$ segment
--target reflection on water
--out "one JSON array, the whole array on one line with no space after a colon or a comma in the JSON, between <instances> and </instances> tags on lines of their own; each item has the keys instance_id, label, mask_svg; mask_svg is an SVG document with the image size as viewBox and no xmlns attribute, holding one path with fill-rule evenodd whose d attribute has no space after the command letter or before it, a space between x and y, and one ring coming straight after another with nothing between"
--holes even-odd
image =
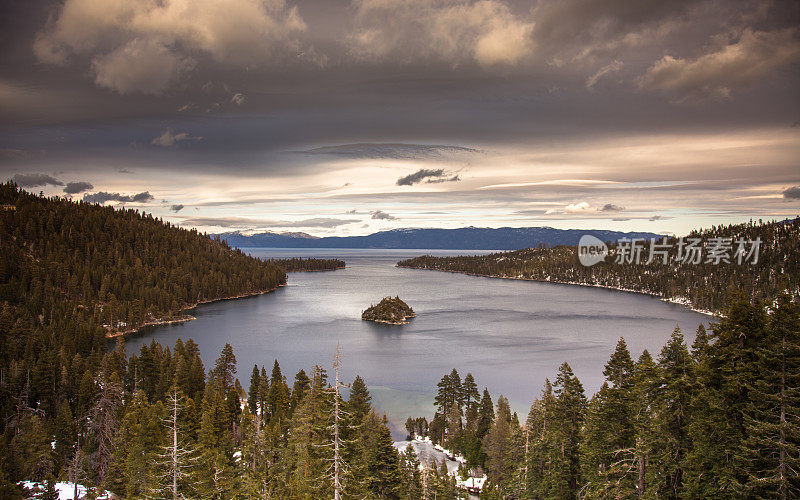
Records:
<instances>
[{"instance_id":1,"label":"reflection on water","mask_svg":"<svg viewBox=\"0 0 800 500\"><path fill-rule=\"evenodd\" d=\"M433 395L440 377L455 367L463 377L470 370L481 388L488 387L495 401L500 393L510 398L513 408L523 415L548 376L552 379L560 363L568 361L590 394L602 384L602 369L620 336L624 336L634 357L647 348L655 358L677 323L691 343L697 326L709 317L642 295L587 287L484 278L448 273L394 268L397 260L426 253L439 255L486 252L466 251L291 249L245 249L254 256L269 257L310 256L344 258L348 268L331 272L291 273L288 286L266 295L201 305L194 313L198 320L177 325L153 327L127 342L129 354L152 339L171 346L177 338L192 338L199 344L206 369L210 368L226 341L233 346L238 362L239 377L246 388L254 362L269 369L276 358L290 384L296 371L317 364L329 369L337 342L343 347L343 375L348 381L360 374L371 389L374 404L389 416L397 437L404 433L403 424L408 416L432 415ZM409 325L393 326L361 321L360 312L386 295L399 295L419 314Z\"/></svg>"}]
</instances>

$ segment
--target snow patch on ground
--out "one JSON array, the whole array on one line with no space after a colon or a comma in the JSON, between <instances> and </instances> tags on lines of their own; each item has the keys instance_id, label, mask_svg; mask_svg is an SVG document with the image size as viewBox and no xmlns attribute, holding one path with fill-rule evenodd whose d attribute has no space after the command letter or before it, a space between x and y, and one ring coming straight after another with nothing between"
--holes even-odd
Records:
<instances>
[{"instance_id":1,"label":"snow patch on ground","mask_svg":"<svg viewBox=\"0 0 800 500\"><path fill-rule=\"evenodd\" d=\"M80 484L77 485L78 497L77 499L74 496L75 484L71 482L57 482L54 486L59 500L78 500L87 495L88 489L84 486ZM41 483L29 481L24 481L19 484L24 488L32 492L42 492L46 491L45 485ZM105 491L101 491L96 498L99 500L107 500L111 498L111 495Z\"/></svg>"},{"instance_id":2,"label":"snow patch on ground","mask_svg":"<svg viewBox=\"0 0 800 500\"><path fill-rule=\"evenodd\" d=\"M394 443L394 447L401 453L405 452L406 447L410 444L421 462L427 461L438 469L441 465L443 458L446 462L449 474L456 474L460 464L464 462L463 458L455 456L439 446L432 443L429 438L420 439L416 438L411 440L399 441Z\"/></svg>"}]
</instances>

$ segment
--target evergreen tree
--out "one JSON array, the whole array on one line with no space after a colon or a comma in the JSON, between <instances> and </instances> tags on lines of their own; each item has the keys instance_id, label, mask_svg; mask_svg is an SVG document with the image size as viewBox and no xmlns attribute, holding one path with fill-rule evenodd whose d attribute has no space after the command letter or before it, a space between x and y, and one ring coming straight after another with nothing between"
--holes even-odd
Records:
<instances>
[{"instance_id":1,"label":"evergreen tree","mask_svg":"<svg viewBox=\"0 0 800 500\"><path fill-rule=\"evenodd\" d=\"M225 392L233 386L236 372L236 358L230 344L226 343L222 350L218 359L216 360L214 369L212 371L212 378L220 381Z\"/></svg>"},{"instance_id":2,"label":"evergreen tree","mask_svg":"<svg viewBox=\"0 0 800 500\"><path fill-rule=\"evenodd\" d=\"M744 409L744 427L745 437L740 446L737 462L742 481L741 488L749 496L756 498L788 498L800 496L800 308L786 295L781 295L771 310L763 343L755 349L757 375L748 381L747 388L749 400Z\"/></svg>"},{"instance_id":3,"label":"evergreen tree","mask_svg":"<svg viewBox=\"0 0 800 500\"><path fill-rule=\"evenodd\" d=\"M259 391L261 383L260 373L257 365L254 365L250 380L250 384L248 392L248 407L251 414L256 414L258 411L259 395Z\"/></svg>"},{"instance_id":4,"label":"evergreen tree","mask_svg":"<svg viewBox=\"0 0 800 500\"><path fill-rule=\"evenodd\" d=\"M397 451L394 447L385 416L380 417L371 409L364 419L360 429L357 447L358 452L355 458L357 473L353 474L354 492L359 498L363 495L374 498L380 498L395 499L399 498L403 490L404 476Z\"/></svg>"},{"instance_id":5,"label":"evergreen tree","mask_svg":"<svg viewBox=\"0 0 800 500\"><path fill-rule=\"evenodd\" d=\"M353 422L360 423L363 418L369 411L371 407L371 397L368 388L364 381L360 376L356 376L352 384L349 397L348 406L351 416Z\"/></svg>"},{"instance_id":6,"label":"evergreen tree","mask_svg":"<svg viewBox=\"0 0 800 500\"><path fill-rule=\"evenodd\" d=\"M717 498L739 493L747 481L746 474L747 466L741 463L740 447L746 438L746 422L747 408L751 406L751 382L760 377L758 365L759 349L765 345L767 317L763 305L739 294L731 303L724 317L713 326L707 359L698 366L699 383L702 390L696 395L692 409L692 419L689 429L693 447L685 460L687 492L692 495Z\"/></svg>"},{"instance_id":7,"label":"evergreen tree","mask_svg":"<svg viewBox=\"0 0 800 500\"><path fill-rule=\"evenodd\" d=\"M484 437L491 427L494 420L494 406L490 395L487 388L485 388L482 395L478 417L477 432L477 437L481 439Z\"/></svg>"},{"instance_id":8,"label":"evergreen tree","mask_svg":"<svg viewBox=\"0 0 800 500\"><path fill-rule=\"evenodd\" d=\"M294 411L289 429L288 452L285 456L291 475L289 487L291 496L297 498L312 498L333 497L333 483L328 474L333 459L332 438L332 417L333 395L327 384L327 375L321 367L314 366L311 373L311 387L299 408ZM281 378L279 372L277 379L280 384ZM276 379L273 372L273 384Z\"/></svg>"},{"instance_id":9,"label":"evergreen tree","mask_svg":"<svg viewBox=\"0 0 800 500\"><path fill-rule=\"evenodd\" d=\"M148 402L144 391L139 390L135 395L131 404L120 423L114 446L114 478L119 485L111 489L119 488L125 490L125 496L129 498L146 497L159 489L159 472L155 467L160 449L166 440L160 420L166 415L160 402L152 405Z\"/></svg>"},{"instance_id":10,"label":"evergreen tree","mask_svg":"<svg viewBox=\"0 0 800 500\"><path fill-rule=\"evenodd\" d=\"M580 473L580 459L581 429L584 421L587 402L582 385L573 372L569 364L565 362L561 365L554 386L553 424L548 432L553 434L547 439L554 444L550 459L550 469L546 478L548 490L548 496L555 498L575 498L582 484Z\"/></svg>"},{"instance_id":11,"label":"evergreen tree","mask_svg":"<svg viewBox=\"0 0 800 500\"><path fill-rule=\"evenodd\" d=\"M300 406L303 398L307 392L310 386L310 380L303 369L302 369L296 374L292 389L290 405L292 410Z\"/></svg>"},{"instance_id":12,"label":"evergreen tree","mask_svg":"<svg viewBox=\"0 0 800 500\"><path fill-rule=\"evenodd\" d=\"M588 485L587 495L601 497L625 498L635 496L636 481L635 432L633 417L633 377L634 365L624 340L620 339L604 371L607 380L590 402L587 413L582 454L583 478Z\"/></svg>"},{"instance_id":13,"label":"evergreen tree","mask_svg":"<svg viewBox=\"0 0 800 500\"><path fill-rule=\"evenodd\" d=\"M680 328L676 327L666 345L662 350L658 362L658 388L655 394L655 418L653 422L656 430L651 460L654 464L654 486L659 496L667 498L682 498L684 494L684 461L691 449L691 440L688 432L690 409L695 390L695 378L693 362L684 341Z\"/></svg>"},{"instance_id":14,"label":"evergreen tree","mask_svg":"<svg viewBox=\"0 0 800 500\"><path fill-rule=\"evenodd\" d=\"M517 463L513 460L514 456L512 437L512 419L508 400L501 395L498 399L496 416L490 429L483 439L483 449L487 456L486 465L488 478L493 484L501 486L512 477L517 467Z\"/></svg>"},{"instance_id":15,"label":"evergreen tree","mask_svg":"<svg viewBox=\"0 0 800 500\"><path fill-rule=\"evenodd\" d=\"M276 359L274 363L272 373L270 379L270 386L267 397L267 407L269 411L269 421L272 426L276 425L281 429L285 428L287 418L290 410L290 396L289 389L283 376L279 365ZM284 434L282 429L279 434Z\"/></svg>"},{"instance_id":16,"label":"evergreen tree","mask_svg":"<svg viewBox=\"0 0 800 500\"><path fill-rule=\"evenodd\" d=\"M635 363L633 373L633 423L635 431L635 451L637 476L636 485L637 495L640 499L649 490L648 486L650 482L647 478L653 476L650 466L650 460L653 453L653 446L655 442L655 431L653 427L655 401L659 380L657 367L648 351L644 350L642 354Z\"/></svg>"}]
</instances>

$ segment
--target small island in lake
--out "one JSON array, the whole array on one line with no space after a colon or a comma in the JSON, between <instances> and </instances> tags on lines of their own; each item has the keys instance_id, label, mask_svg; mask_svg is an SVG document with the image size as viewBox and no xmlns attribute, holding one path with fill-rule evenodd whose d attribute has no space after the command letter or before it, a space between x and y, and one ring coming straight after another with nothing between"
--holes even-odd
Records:
<instances>
[{"instance_id":1,"label":"small island in lake","mask_svg":"<svg viewBox=\"0 0 800 500\"><path fill-rule=\"evenodd\" d=\"M410 318L416 317L416 314L411 307L398 297L386 297L381 300L379 304L370 306L369 308L362 312L362 320L371 321L389 324L408 324Z\"/></svg>"}]
</instances>

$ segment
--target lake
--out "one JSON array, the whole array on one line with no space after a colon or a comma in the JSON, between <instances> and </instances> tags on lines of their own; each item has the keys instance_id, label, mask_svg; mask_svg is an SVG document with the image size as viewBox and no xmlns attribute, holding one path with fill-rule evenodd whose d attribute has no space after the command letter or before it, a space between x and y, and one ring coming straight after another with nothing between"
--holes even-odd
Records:
<instances>
[{"instance_id":1,"label":"lake","mask_svg":"<svg viewBox=\"0 0 800 500\"><path fill-rule=\"evenodd\" d=\"M276 358L291 387L295 372L319 364L332 373L331 363L337 344L342 346L342 377L349 383L359 373L369 386L375 406L389 417L395 437L405 436L403 428L407 416L432 416L437 382L455 367L463 378L470 371L481 389L488 386L494 402L503 393L523 420L532 401L540 392L546 376L553 380L560 363L568 361L590 396L603 382L602 371L620 336L624 337L634 358L647 348L655 359L677 323L690 345L699 323L707 324L711 317L644 295L590 287L476 277L451 273L395 268L396 261L417 255L473 255L491 252L361 249L242 249L257 257L336 257L346 260L347 269L325 272L289 273L288 285L265 295L199 305L192 313L197 321L148 328L126 342L130 354L152 339L171 347L177 338L192 338L199 344L206 369L210 369L225 343L232 344L238 363L238 377L246 390L254 362L270 371ZM393 326L361 321L360 312L387 295L400 296L419 314L409 325Z\"/></svg>"}]
</instances>

